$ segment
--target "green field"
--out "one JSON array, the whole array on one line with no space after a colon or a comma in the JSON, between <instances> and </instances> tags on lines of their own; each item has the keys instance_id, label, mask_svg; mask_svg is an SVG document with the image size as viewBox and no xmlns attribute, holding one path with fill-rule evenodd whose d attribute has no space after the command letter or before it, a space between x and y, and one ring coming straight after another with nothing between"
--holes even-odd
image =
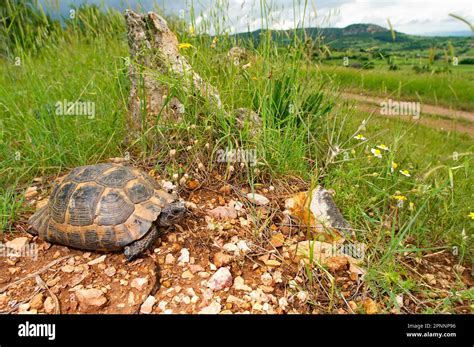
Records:
<instances>
[{"instance_id":1,"label":"green field","mask_svg":"<svg viewBox=\"0 0 474 347\"><path fill-rule=\"evenodd\" d=\"M147 143L144 137L132 145L123 144L129 85L127 59L129 55L124 22L120 14L109 14L106 21L93 9L63 27L37 37L36 23L25 24L22 32L9 32L7 39L15 41L0 59L0 225L3 233L13 233L25 214L32 212L32 207L23 203L25 190L36 177L55 176L78 165L97 163L112 157L122 157L129 152L137 160L150 159L165 178L182 173L200 161L210 170L220 166L203 148L207 142L216 150L223 147L256 149L259 163L256 167L248 166L239 173L241 182L252 185L297 177L309 182L318 182L337 191L335 198L343 213L356 230L356 238L368 245L367 265L371 268L367 278L371 292L382 301L387 297L391 303L398 293L431 291L409 274L400 258L406 251L421 257L425 252L458 249L457 262L464 264L472 262L474 220L468 216L474 211L474 143L472 138L455 133L447 133L420 126L413 127L402 121L373 118L348 106L334 107L343 103L330 95L339 88L362 89L378 95L396 95L401 98L474 111L474 71L464 66L449 73L431 74L415 74L405 67L398 71L389 71L383 66L368 70L334 67L327 63L308 62L303 43L296 41L290 46L282 47L270 38L249 50L247 61L236 64L227 58L227 52L235 43L235 38L219 35L216 49L211 46L212 38L187 32L183 23L172 22L181 42L191 43L192 47L182 51L196 70L219 89L226 109L249 106L262 117L263 127L260 136L237 130L233 121L213 112L212 107L191 96L182 96L187 111L181 124L173 126L158 125L147 133L156 137L156 143ZM472 290L453 290L444 299L428 298L422 306L421 312L453 312L457 300L473 298ZM61 116L54 113L56 103L64 99L95 102L95 117ZM370 150L382 144L389 148L380 159L372 156ZM169 149L177 149L179 162L168 158ZM405 196L404 206L397 206L394 196ZM360 133L367 139L361 142L353 137ZM409 170L409 177L402 175L398 170ZM393 161L398 164L396 170L391 170ZM30 42L24 48L19 42ZM163 142L163 133L170 137ZM453 160L454 151L460 155ZM364 118L368 122L361 128Z\"/></svg>"},{"instance_id":2,"label":"green field","mask_svg":"<svg viewBox=\"0 0 474 347\"><path fill-rule=\"evenodd\" d=\"M366 70L342 66L342 58L337 62L325 63L319 66L327 81L331 81L338 84L344 89L364 91L369 94L383 96L406 100L419 101L420 103L470 111L474 110L474 69L469 65L452 67L450 72L416 74L410 66L401 66L398 71L390 71L386 64L375 64L374 69Z\"/></svg>"}]
</instances>

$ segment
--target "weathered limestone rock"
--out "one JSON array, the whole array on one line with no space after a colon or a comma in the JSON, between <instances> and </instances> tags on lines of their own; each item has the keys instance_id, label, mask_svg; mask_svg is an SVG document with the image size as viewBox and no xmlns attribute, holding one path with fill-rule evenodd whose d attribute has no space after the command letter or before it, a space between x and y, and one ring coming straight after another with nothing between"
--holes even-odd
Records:
<instances>
[{"instance_id":1,"label":"weathered limestone rock","mask_svg":"<svg viewBox=\"0 0 474 347\"><path fill-rule=\"evenodd\" d=\"M192 68L185 58L180 53L178 47L179 43L176 36L169 28L165 20L155 13L149 12L144 15L140 15L128 9L125 14L128 31L128 38L131 55L130 68L131 88L130 92L128 121L130 129L136 133L155 125L157 116L161 113L161 118L168 120L179 121L185 110L183 105L176 96L172 95L172 85L178 83L186 94L197 93L218 108L221 108L221 101L217 90L211 85L203 80ZM144 111L146 124L142 124L142 117Z\"/></svg>"}]
</instances>

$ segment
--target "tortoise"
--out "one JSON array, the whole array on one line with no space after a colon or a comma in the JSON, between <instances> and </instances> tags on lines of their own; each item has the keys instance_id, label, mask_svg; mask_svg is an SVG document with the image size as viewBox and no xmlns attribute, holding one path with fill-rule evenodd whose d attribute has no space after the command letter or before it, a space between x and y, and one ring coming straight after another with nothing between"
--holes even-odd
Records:
<instances>
[{"instance_id":1,"label":"tortoise","mask_svg":"<svg viewBox=\"0 0 474 347\"><path fill-rule=\"evenodd\" d=\"M157 182L145 173L137 169L116 164L103 163L74 168L62 181L55 186L50 196L49 202L29 218L30 233L46 241L85 250L114 251L123 249L126 260L131 261L153 245L163 229L172 225L182 219L187 211L183 202L178 202L176 196L164 191Z\"/></svg>"}]
</instances>

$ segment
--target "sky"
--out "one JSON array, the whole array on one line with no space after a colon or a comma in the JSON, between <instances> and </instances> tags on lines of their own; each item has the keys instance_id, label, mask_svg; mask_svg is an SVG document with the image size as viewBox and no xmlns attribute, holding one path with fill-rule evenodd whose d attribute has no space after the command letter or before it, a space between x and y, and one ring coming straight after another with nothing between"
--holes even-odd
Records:
<instances>
[{"instance_id":1,"label":"sky","mask_svg":"<svg viewBox=\"0 0 474 347\"><path fill-rule=\"evenodd\" d=\"M356 23L374 23L388 28L388 18L395 30L409 34L430 34L444 32L469 31L468 26L460 21L449 16L449 12L460 15L472 22L474 21L474 0L306 0L239 0L87 0L88 3L103 4L122 11L126 8L137 9L138 5L146 11L152 10L158 6L164 10L165 14L183 15L186 20L190 19L192 3L194 7L195 19L198 29L214 34L218 30L232 33L258 29L267 26L272 29L290 29L296 27L309 27L313 26L332 27L343 27ZM66 15L71 4L80 4L85 0L40 0L41 5L46 5L58 2L61 14ZM262 23L262 3L266 9L268 20ZM209 23L219 23L216 25L209 25Z\"/></svg>"}]
</instances>

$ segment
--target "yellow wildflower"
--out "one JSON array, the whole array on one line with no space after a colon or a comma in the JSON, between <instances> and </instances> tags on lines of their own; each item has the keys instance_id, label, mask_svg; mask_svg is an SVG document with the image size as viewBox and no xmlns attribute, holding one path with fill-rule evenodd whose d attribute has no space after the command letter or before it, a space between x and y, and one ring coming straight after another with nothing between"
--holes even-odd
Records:
<instances>
[{"instance_id":1,"label":"yellow wildflower","mask_svg":"<svg viewBox=\"0 0 474 347\"><path fill-rule=\"evenodd\" d=\"M391 165L391 172L393 173L396 168L398 167L398 164L394 162L392 162Z\"/></svg>"},{"instance_id":2,"label":"yellow wildflower","mask_svg":"<svg viewBox=\"0 0 474 347\"><path fill-rule=\"evenodd\" d=\"M371 152L374 156L378 158L382 158L382 155L380 150L379 149L375 149L373 148L372 147Z\"/></svg>"},{"instance_id":3,"label":"yellow wildflower","mask_svg":"<svg viewBox=\"0 0 474 347\"><path fill-rule=\"evenodd\" d=\"M216 48L217 42L218 42L218 38L216 37L214 37L211 44L211 48Z\"/></svg>"},{"instance_id":4,"label":"yellow wildflower","mask_svg":"<svg viewBox=\"0 0 474 347\"><path fill-rule=\"evenodd\" d=\"M180 43L178 46L179 49L185 49L193 47L190 43Z\"/></svg>"},{"instance_id":5,"label":"yellow wildflower","mask_svg":"<svg viewBox=\"0 0 474 347\"><path fill-rule=\"evenodd\" d=\"M386 145L382 144L379 145L375 147L377 147L377 148L385 151L389 151L389 149Z\"/></svg>"},{"instance_id":6,"label":"yellow wildflower","mask_svg":"<svg viewBox=\"0 0 474 347\"><path fill-rule=\"evenodd\" d=\"M362 141L366 140L366 139L363 135L359 134L355 136L354 135L354 139L356 139Z\"/></svg>"},{"instance_id":7,"label":"yellow wildflower","mask_svg":"<svg viewBox=\"0 0 474 347\"><path fill-rule=\"evenodd\" d=\"M394 199L399 201L403 201L407 200L406 196L400 195L393 195L392 198L394 198Z\"/></svg>"},{"instance_id":8,"label":"yellow wildflower","mask_svg":"<svg viewBox=\"0 0 474 347\"><path fill-rule=\"evenodd\" d=\"M470 218L474 220L474 212L470 212L468 216Z\"/></svg>"},{"instance_id":9,"label":"yellow wildflower","mask_svg":"<svg viewBox=\"0 0 474 347\"><path fill-rule=\"evenodd\" d=\"M411 177L411 175L408 170L399 170L399 172L403 175L407 177Z\"/></svg>"}]
</instances>

